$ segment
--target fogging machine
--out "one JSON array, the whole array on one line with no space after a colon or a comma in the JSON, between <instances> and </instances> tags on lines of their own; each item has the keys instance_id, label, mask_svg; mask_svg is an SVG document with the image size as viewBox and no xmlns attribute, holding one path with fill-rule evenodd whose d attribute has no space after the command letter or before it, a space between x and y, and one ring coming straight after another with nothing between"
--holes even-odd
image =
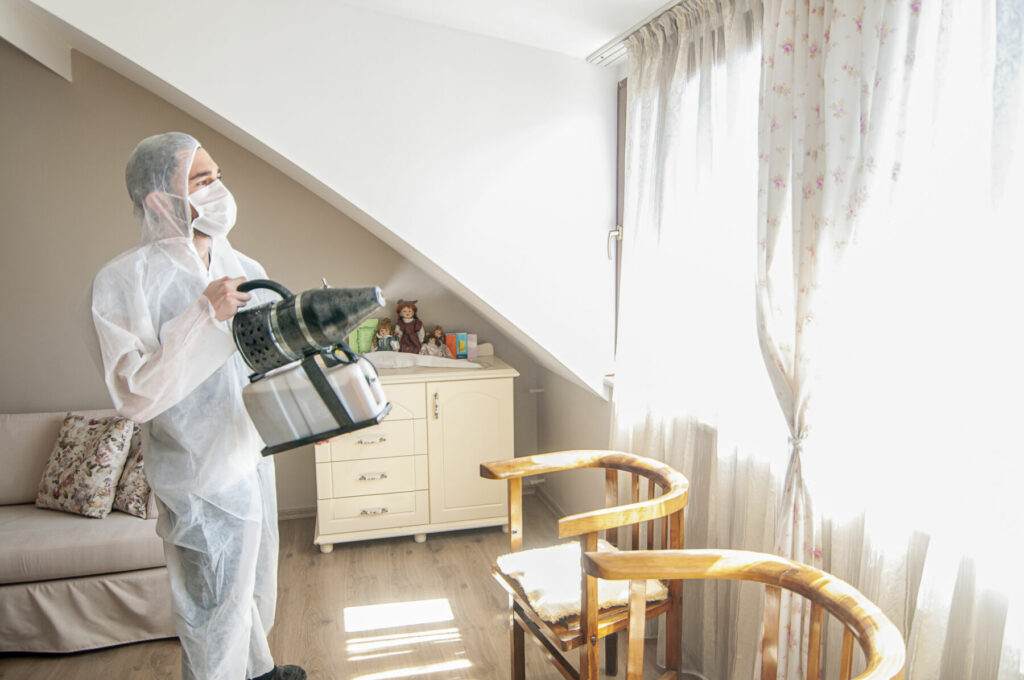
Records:
<instances>
[{"instance_id":1,"label":"fogging machine","mask_svg":"<svg viewBox=\"0 0 1024 680\"><path fill-rule=\"evenodd\" d=\"M266 445L261 454L270 455L378 424L391 409L382 388L376 369L366 358L355 353L345 341L346 337L386 303L379 287L331 288L313 289L294 295L280 283L263 279L254 279L241 284L237 290L244 292L267 288L281 296L280 300L244 308L235 315L232 326L234 341L244 361L254 372L242 391L243 401L251 419Z\"/></svg>"}]
</instances>

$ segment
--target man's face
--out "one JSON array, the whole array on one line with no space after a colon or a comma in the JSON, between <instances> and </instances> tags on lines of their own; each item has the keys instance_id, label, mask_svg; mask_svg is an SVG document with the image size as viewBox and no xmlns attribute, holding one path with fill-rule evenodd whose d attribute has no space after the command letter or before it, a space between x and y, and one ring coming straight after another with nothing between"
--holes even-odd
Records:
<instances>
[{"instance_id":1,"label":"man's face","mask_svg":"<svg viewBox=\"0 0 1024 680\"><path fill-rule=\"evenodd\" d=\"M221 178L221 170L207 151L200 146L196 151L189 173L188 184L188 193L191 194L203 187Z\"/></svg>"},{"instance_id":2,"label":"man's face","mask_svg":"<svg viewBox=\"0 0 1024 680\"><path fill-rule=\"evenodd\" d=\"M198 147L195 153L189 173L187 190L190 195L201 188L221 178L221 170L209 154L203 147ZM195 220L198 216L196 209L190 205L191 219Z\"/></svg>"}]
</instances>

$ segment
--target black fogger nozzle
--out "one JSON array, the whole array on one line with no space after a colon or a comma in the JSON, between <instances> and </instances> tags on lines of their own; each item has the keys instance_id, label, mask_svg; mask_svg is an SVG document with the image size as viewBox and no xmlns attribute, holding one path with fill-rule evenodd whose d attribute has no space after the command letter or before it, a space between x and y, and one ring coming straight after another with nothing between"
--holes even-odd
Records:
<instances>
[{"instance_id":1,"label":"black fogger nozzle","mask_svg":"<svg viewBox=\"0 0 1024 680\"><path fill-rule=\"evenodd\" d=\"M241 284L237 290L244 292L260 289L269 289L281 295L281 300L243 309L235 315L233 322L233 335L235 343L246 363L257 373L264 373L339 344L365 320L387 304L379 286L313 289L294 295L285 287L273 281L254 279Z\"/></svg>"}]
</instances>

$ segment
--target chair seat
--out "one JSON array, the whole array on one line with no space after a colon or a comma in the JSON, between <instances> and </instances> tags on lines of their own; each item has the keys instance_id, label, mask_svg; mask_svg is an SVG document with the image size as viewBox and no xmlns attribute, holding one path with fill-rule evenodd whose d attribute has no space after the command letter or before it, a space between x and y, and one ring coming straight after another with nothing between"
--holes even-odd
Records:
<instances>
[{"instance_id":1,"label":"chair seat","mask_svg":"<svg viewBox=\"0 0 1024 680\"><path fill-rule=\"evenodd\" d=\"M578 541L571 541L548 547L509 553L497 558L497 567L502 574L517 583L532 610L545 621L553 624L581 614L581 549ZM598 579L598 606L600 610L627 605L629 598L629 581L610 581ZM647 599L648 603L664 600L669 595L666 587L660 580L649 580L647 587ZM615 547L603 539L598 539L599 552L617 551Z\"/></svg>"},{"instance_id":2,"label":"chair seat","mask_svg":"<svg viewBox=\"0 0 1024 680\"><path fill-rule=\"evenodd\" d=\"M523 624L545 639L549 643L564 652L578 648L583 642L583 638L579 615L570 616L556 623L545 622L529 607L528 599L516 580L502 573L496 564L492 564L492 574L498 582L510 595L515 603L513 614ZM629 612L628 606L613 606L599 611L599 620L597 637L604 638L611 634L626 630L628 624ZM653 618L669 610L669 601L667 598L647 606L647 618Z\"/></svg>"}]
</instances>

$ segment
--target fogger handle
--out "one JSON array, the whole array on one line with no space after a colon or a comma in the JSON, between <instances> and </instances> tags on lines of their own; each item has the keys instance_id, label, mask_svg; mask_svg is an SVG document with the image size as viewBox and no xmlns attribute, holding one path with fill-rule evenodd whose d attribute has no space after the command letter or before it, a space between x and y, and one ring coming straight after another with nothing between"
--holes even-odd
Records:
<instances>
[{"instance_id":1,"label":"fogger handle","mask_svg":"<svg viewBox=\"0 0 1024 680\"><path fill-rule=\"evenodd\" d=\"M283 285L275 281L264 279L252 279L242 283L236 288L240 292L249 292L258 289L266 289L271 290L279 294L282 298L286 298L292 296L291 291Z\"/></svg>"}]
</instances>

